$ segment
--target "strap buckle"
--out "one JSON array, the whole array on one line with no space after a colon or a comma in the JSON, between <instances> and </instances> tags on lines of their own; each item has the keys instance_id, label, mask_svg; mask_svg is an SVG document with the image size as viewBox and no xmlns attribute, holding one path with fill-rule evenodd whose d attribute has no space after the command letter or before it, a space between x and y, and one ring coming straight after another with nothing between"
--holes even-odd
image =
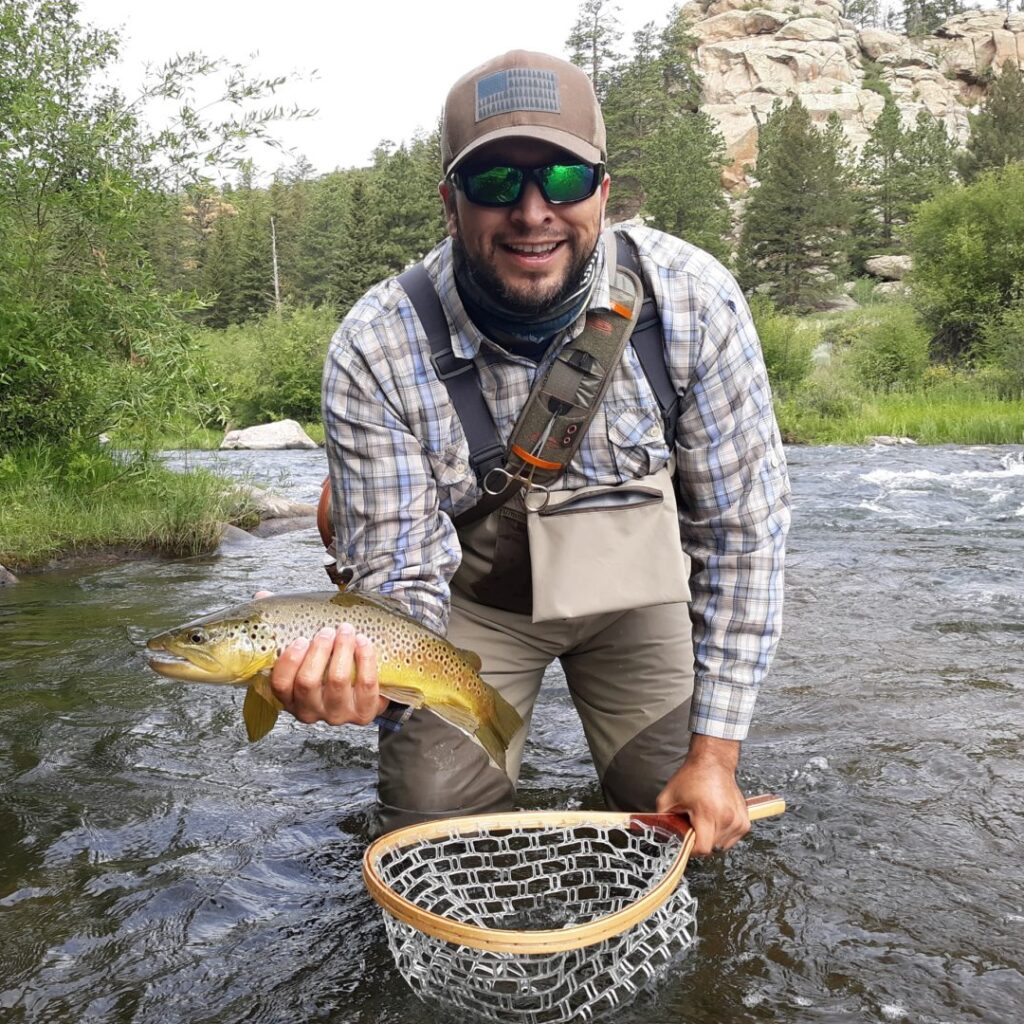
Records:
<instances>
[{"instance_id":1,"label":"strap buckle","mask_svg":"<svg viewBox=\"0 0 1024 1024\"><path fill-rule=\"evenodd\" d=\"M446 381L470 371L474 368L473 359L467 360L456 356L449 349L438 352L432 352L430 356L430 362L439 380ZM442 368L442 361L451 368Z\"/></svg>"}]
</instances>

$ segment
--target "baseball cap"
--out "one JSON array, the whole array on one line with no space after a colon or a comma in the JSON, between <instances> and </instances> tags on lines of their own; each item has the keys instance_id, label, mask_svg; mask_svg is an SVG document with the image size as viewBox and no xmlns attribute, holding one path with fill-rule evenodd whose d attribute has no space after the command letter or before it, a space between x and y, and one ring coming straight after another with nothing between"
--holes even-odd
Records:
<instances>
[{"instance_id":1,"label":"baseball cap","mask_svg":"<svg viewBox=\"0 0 1024 1024\"><path fill-rule=\"evenodd\" d=\"M570 63L550 55L522 50L514 50L486 62L460 78L450 90L445 103L442 127L442 168L445 177L477 149L497 139L515 137L536 139L557 145L587 163L606 162L606 135L602 113L590 79L581 69Z\"/></svg>"}]
</instances>

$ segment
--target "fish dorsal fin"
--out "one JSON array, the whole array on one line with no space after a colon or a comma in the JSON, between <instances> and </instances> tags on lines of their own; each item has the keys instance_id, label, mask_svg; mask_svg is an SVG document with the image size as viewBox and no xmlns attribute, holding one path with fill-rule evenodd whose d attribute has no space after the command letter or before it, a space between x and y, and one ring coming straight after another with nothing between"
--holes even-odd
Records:
<instances>
[{"instance_id":1,"label":"fish dorsal fin","mask_svg":"<svg viewBox=\"0 0 1024 1024\"><path fill-rule=\"evenodd\" d=\"M279 712L283 707L271 690L268 678L264 674L254 677L247 689L243 707L243 716L249 741L255 742L270 732L276 722Z\"/></svg>"},{"instance_id":2,"label":"fish dorsal fin","mask_svg":"<svg viewBox=\"0 0 1024 1024\"><path fill-rule=\"evenodd\" d=\"M482 662L480 656L472 650L457 648L457 652L466 663L477 672L481 671L482 667Z\"/></svg>"},{"instance_id":3,"label":"fish dorsal fin","mask_svg":"<svg viewBox=\"0 0 1024 1024\"><path fill-rule=\"evenodd\" d=\"M343 607L361 603L374 605L389 613L399 615L405 619L411 619L407 607L394 597L374 592L355 591L339 587L339 593L332 596L331 602Z\"/></svg>"}]
</instances>

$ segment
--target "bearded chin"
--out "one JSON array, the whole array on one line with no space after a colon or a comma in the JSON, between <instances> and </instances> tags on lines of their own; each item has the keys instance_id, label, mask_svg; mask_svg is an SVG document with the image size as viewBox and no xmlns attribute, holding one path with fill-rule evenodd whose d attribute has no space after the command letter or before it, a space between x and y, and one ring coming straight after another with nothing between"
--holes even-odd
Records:
<instances>
[{"instance_id":1,"label":"bearded chin","mask_svg":"<svg viewBox=\"0 0 1024 1024\"><path fill-rule=\"evenodd\" d=\"M471 273L474 282L494 303L517 315L541 315L560 304L577 290L591 254L581 253L573 246L571 263L562 281L554 285L540 283L521 289L509 287L485 260L476 257L468 251L457 234L452 240L457 260Z\"/></svg>"}]
</instances>

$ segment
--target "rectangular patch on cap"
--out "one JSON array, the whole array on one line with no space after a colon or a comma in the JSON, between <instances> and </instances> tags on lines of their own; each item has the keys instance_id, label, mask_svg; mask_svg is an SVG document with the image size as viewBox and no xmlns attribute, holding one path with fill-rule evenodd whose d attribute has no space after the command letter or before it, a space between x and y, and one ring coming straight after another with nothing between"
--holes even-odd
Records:
<instances>
[{"instance_id":1,"label":"rectangular patch on cap","mask_svg":"<svg viewBox=\"0 0 1024 1024\"><path fill-rule=\"evenodd\" d=\"M556 72L536 69L513 68L491 74L478 80L476 84L476 122L480 121L495 115L524 110L541 111L556 113L560 112L559 86Z\"/></svg>"}]
</instances>

